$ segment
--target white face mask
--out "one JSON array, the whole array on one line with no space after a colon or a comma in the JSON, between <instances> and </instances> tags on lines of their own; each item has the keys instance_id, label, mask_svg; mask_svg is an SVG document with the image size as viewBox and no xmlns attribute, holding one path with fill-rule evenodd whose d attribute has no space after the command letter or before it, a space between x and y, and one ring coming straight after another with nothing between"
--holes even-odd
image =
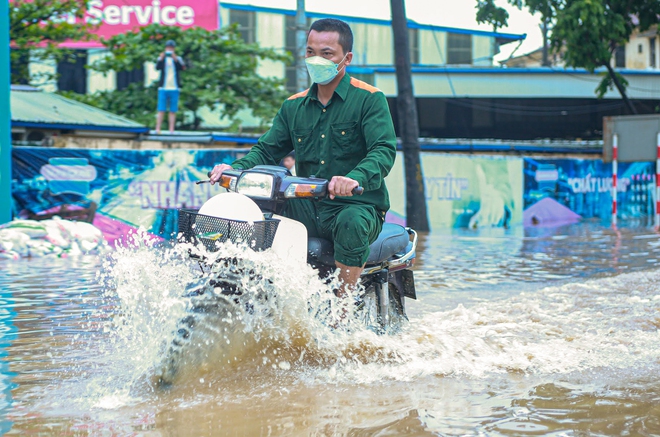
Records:
<instances>
[{"instance_id":1,"label":"white face mask","mask_svg":"<svg viewBox=\"0 0 660 437\"><path fill-rule=\"evenodd\" d=\"M332 81L339 73L338 64L336 64L331 60L318 56L313 56L305 59L306 66L312 82L322 85L326 85ZM341 59L340 64L344 61L348 53ZM345 65L341 67L343 69Z\"/></svg>"}]
</instances>

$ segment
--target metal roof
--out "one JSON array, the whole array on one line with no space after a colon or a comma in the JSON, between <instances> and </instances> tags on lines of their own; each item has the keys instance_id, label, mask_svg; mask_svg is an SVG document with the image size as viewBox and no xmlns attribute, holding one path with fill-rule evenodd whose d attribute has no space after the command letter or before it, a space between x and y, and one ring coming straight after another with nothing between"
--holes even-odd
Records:
<instances>
[{"instance_id":1,"label":"metal roof","mask_svg":"<svg viewBox=\"0 0 660 437\"><path fill-rule=\"evenodd\" d=\"M12 85L10 94L12 126L39 128L67 129L130 132L137 133L148 132L148 128L131 120L114 114L53 93L45 92L33 87L22 85Z\"/></svg>"},{"instance_id":2,"label":"metal roof","mask_svg":"<svg viewBox=\"0 0 660 437\"><path fill-rule=\"evenodd\" d=\"M409 19L408 18L407 23L409 28L435 31L451 33L468 34L496 38L500 44L505 44L509 42L517 41L526 39L527 34L518 34L491 32L485 31L432 25L428 24L421 24ZM305 11L306 16L314 18L335 18L350 22L380 25L387 26L391 26L391 20L386 20L373 18L339 15ZM229 9L277 14L295 16L296 10L283 9L221 2L220 7L225 9Z\"/></svg>"},{"instance_id":3,"label":"metal roof","mask_svg":"<svg viewBox=\"0 0 660 437\"><path fill-rule=\"evenodd\" d=\"M591 73L583 69L529 68L459 67L413 66L412 71L414 92L416 97L457 98L579 98L596 99L595 90L602 79L602 69ZM628 82L627 93L629 98L660 100L660 71L641 70L618 70ZM350 74L374 74L372 84L384 92L387 97L397 96L396 69L390 66L377 66L357 67L349 66L346 71ZM622 99L617 90L613 88L604 95L605 99Z\"/></svg>"}]
</instances>

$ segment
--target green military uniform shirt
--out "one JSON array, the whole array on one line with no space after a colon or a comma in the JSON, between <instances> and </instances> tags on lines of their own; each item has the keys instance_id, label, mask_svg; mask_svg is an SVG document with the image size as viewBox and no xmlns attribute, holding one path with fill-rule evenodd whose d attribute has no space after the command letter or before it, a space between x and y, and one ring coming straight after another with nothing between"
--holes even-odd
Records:
<instances>
[{"instance_id":1,"label":"green military uniform shirt","mask_svg":"<svg viewBox=\"0 0 660 437\"><path fill-rule=\"evenodd\" d=\"M345 74L327 105L323 106L318 99L316 83L307 90L292 96L284 102L273 122L272 128L263 135L247 155L233 163L233 167L241 169L251 168L257 165L275 165L288 153L295 149L297 175L303 177L313 176L329 180L334 176L345 176L355 180L365 189L362 196L340 197L322 202L369 204L375 206L383 216L389 208L389 196L384 180L394 164L396 149L396 138L389 108L384 94L376 88Z\"/></svg>"}]
</instances>

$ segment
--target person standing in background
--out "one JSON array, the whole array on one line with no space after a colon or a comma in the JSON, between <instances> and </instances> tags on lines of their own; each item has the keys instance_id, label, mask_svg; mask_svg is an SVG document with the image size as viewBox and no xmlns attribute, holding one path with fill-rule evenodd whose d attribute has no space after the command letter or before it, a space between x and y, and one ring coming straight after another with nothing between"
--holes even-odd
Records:
<instances>
[{"instance_id":1,"label":"person standing in background","mask_svg":"<svg viewBox=\"0 0 660 437\"><path fill-rule=\"evenodd\" d=\"M181 79L180 72L185 69L185 64L182 58L175 54L175 49L176 43L172 40L167 40L165 47L165 51L161 53L156 64L156 69L160 71L158 94L156 132L160 135L163 118L166 111L168 111L169 131L173 135L176 119L176 114L178 110L178 106L181 84Z\"/></svg>"}]
</instances>

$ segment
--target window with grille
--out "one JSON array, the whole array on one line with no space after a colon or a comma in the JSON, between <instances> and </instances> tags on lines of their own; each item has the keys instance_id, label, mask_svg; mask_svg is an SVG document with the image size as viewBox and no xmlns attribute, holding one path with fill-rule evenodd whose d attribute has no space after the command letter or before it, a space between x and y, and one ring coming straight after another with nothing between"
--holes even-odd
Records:
<instances>
[{"instance_id":1,"label":"window with grille","mask_svg":"<svg viewBox=\"0 0 660 437\"><path fill-rule=\"evenodd\" d=\"M625 46L619 46L614 50L615 66L617 68L625 68L626 66L626 55Z\"/></svg>"},{"instance_id":2,"label":"window with grille","mask_svg":"<svg viewBox=\"0 0 660 437\"><path fill-rule=\"evenodd\" d=\"M10 66L12 84L29 84L29 70L30 54L28 50L23 50L12 48L12 56Z\"/></svg>"},{"instance_id":3,"label":"window with grille","mask_svg":"<svg viewBox=\"0 0 660 437\"><path fill-rule=\"evenodd\" d=\"M471 65L473 57L472 54L472 35L468 34L447 33L447 64L464 64Z\"/></svg>"},{"instance_id":4,"label":"window with grille","mask_svg":"<svg viewBox=\"0 0 660 437\"><path fill-rule=\"evenodd\" d=\"M412 65L420 64L420 52L419 29L409 29L409 43L410 61Z\"/></svg>"},{"instance_id":5,"label":"window with grille","mask_svg":"<svg viewBox=\"0 0 660 437\"><path fill-rule=\"evenodd\" d=\"M649 39L650 45L650 53L649 66L652 68L656 68L656 39L657 38L653 37Z\"/></svg>"},{"instance_id":6,"label":"window with grille","mask_svg":"<svg viewBox=\"0 0 660 437\"><path fill-rule=\"evenodd\" d=\"M67 57L58 63L57 68L58 77L57 82L58 90L63 91L72 91L84 95L87 91L87 70L85 67L87 63L87 50L75 50L72 55Z\"/></svg>"},{"instance_id":7,"label":"window with grille","mask_svg":"<svg viewBox=\"0 0 660 437\"><path fill-rule=\"evenodd\" d=\"M243 40L247 43L252 43L256 42L256 16L254 11L247 11L231 9L230 12L229 19L231 24L237 23L239 26L239 31Z\"/></svg>"},{"instance_id":8,"label":"window with grille","mask_svg":"<svg viewBox=\"0 0 660 437\"><path fill-rule=\"evenodd\" d=\"M285 68L286 87L288 92L296 93L302 90L297 89L297 69L298 65L296 57L298 49L296 45L296 17L288 14L285 18L285 50L291 54L293 59ZM307 31L312 24L312 20L308 17L305 31Z\"/></svg>"},{"instance_id":9,"label":"window with grille","mask_svg":"<svg viewBox=\"0 0 660 437\"><path fill-rule=\"evenodd\" d=\"M116 74L116 90L122 90L127 88L129 84L134 83L144 83L145 75L144 68L133 69L135 70L125 71L118 71Z\"/></svg>"}]
</instances>

